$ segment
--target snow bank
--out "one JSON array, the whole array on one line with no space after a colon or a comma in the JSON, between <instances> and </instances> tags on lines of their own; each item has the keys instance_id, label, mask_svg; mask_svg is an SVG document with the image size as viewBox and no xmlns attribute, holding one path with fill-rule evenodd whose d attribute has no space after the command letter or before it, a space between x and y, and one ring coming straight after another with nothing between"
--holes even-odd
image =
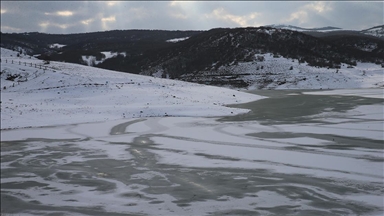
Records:
<instances>
[{"instance_id":1,"label":"snow bank","mask_svg":"<svg viewBox=\"0 0 384 216\"><path fill-rule=\"evenodd\" d=\"M1 71L1 129L31 127L94 122L127 118L165 116L214 116L233 115L246 112L249 110L225 107L224 104L230 104L250 102L264 97L227 89L184 82L137 75L106 70L74 64L58 62L51 62L48 69L32 67L28 64L43 65L43 61L32 58L21 60L27 64L11 63L10 59L14 57L14 52L1 48Z\"/></svg>"},{"instance_id":2,"label":"snow bank","mask_svg":"<svg viewBox=\"0 0 384 216\"><path fill-rule=\"evenodd\" d=\"M101 52L105 57L100 60L96 60L96 57L94 56L82 56L82 60L89 66L93 66L103 62L107 59L115 57L118 55L123 55L124 57L126 56L126 52L122 52L120 53L108 51L103 51L105 52Z\"/></svg>"},{"instance_id":3,"label":"snow bank","mask_svg":"<svg viewBox=\"0 0 384 216\"><path fill-rule=\"evenodd\" d=\"M9 60L13 60L30 59L35 59L37 58L28 55L22 54L21 53L21 56L19 52L7 49L1 48L1 55L2 61L6 59ZM17 56L18 54L20 55L18 56ZM24 51L23 53L25 53Z\"/></svg>"},{"instance_id":4,"label":"snow bank","mask_svg":"<svg viewBox=\"0 0 384 216\"><path fill-rule=\"evenodd\" d=\"M190 37L185 37L183 38L177 38L166 40L166 42L170 42L174 43L182 41L187 39Z\"/></svg>"},{"instance_id":5,"label":"snow bank","mask_svg":"<svg viewBox=\"0 0 384 216\"><path fill-rule=\"evenodd\" d=\"M55 44L51 44L50 47L51 48L61 48L65 46L67 46L62 44L56 43Z\"/></svg>"}]
</instances>

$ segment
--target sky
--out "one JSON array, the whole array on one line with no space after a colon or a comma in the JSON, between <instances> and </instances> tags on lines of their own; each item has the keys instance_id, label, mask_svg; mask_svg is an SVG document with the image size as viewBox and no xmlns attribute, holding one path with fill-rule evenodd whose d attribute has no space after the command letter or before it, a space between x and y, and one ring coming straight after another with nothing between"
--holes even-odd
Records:
<instances>
[{"instance_id":1,"label":"sky","mask_svg":"<svg viewBox=\"0 0 384 216\"><path fill-rule=\"evenodd\" d=\"M360 30L384 24L384 2L380 1L270 1L5 1L1 0L1 32L8 33L39 32L57 34L79 33L111 30L142 29L183 30L208 30L213 28L226 27L232 28L239 27L260 26L274 24L288 24L306 28L332 26L352 30Z\"/></svg>"}]
</instances>

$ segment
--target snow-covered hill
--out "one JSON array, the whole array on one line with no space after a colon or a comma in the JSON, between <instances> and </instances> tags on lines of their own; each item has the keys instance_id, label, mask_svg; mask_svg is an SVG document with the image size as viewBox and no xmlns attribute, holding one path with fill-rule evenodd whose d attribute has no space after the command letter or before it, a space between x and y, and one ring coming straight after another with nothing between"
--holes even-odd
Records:
<instances>
[{"instance_id":1,"label":"snow-covered hill","mask_svg":"<svg viewBox=\"0 0 384 216\"><path fill-rule=\"evenodd\" d=\"M232 83L242 83L250 89L329 89L352 88L371 88L384 87L384 69L379 65L371 63L365 63L357 62L357 66L352 66L344 63L340 65L340 69L324 68L310 66L306 63L300 63L295 59L288 59L280 56L278 57L270 53L258 54L255 57L256 60L251 62L242 62L228 66L222 66L216 71L205 71L191 75L185 75L181 77L182 80L216 85Z\"/></svg>"},{"instance_id":2,"label":"snow-covered hill","mask_svg":"<svg viewBox=\"0 0 384 216\"><path fill-rule=\"evenodd\" d=\"M361 33L381 38L384 38L384 25L377 26L359 31L348 30L336 27L329 26L317 28L305 28L296 26L281 24L271 24L273 25L268 25L265 27L270 27L278 29L284 29L293 31L306 32L323 32L321 33L333 32L335 31L341 33L339 32L344 32L345 34L349 34L352 32L357 33Z\"/></svg>"},{"instance_id":3,"label":"snow-covered hill","mask_svg":"<svg viewBox=\"0 0 384 216\"><path fill-rule=\"evenodd\" d=\"M1 48L1 129L25 127L46 126L91 122L128 118L156 116L218 116L235 114L247 112L249 110L229 108L222 105L226 104L242 103L260 99L263 97L233 90L184 82L123 73L74 64L55 62L46 65L40 60L27 56L17 57L17 52Z\"/></svg>"},{"instance_id":4,"label":"snow-covered hill","mask_svg":"<svg viewBox=\"0 0 384 216\"><path fill-rule=\"evenodd\" d=\"M347 68L349 64L355 66L357 62L366 62L375 63L378 65L364 65L360 67L379 68L383 60L383 50L381 40L373 37L369 37L362 40L359 36L345 39L341 36L321 38L316 37L296 31L267 27L231 29L223 28L213 29L177 43L172 47L155 52L146 54L132 60L119 64L119 68L134 73L139 73L145 75L168 77L172 79L180 79L193 82L197 81L204 84L233 86L234 87L248 87L255 84L238 77L240 73L255 74L269 78L271 73L285 73L292 66L294 67L300 63L308 63L302 69L317 72L329 72L328 68L340 68L344 64ZM275 59L279 65L283 61L282 67L276 70L264 69L257 70L257 64L270 66L275 64ZM257 56L263 56L268 60L264 63L258 63ZM242 68L243 64L250 65L250 70ZM271 55L277 58L270 61L266 58ZM211 82L211 77L219 77L219 80ZM259 81L257 76L253 76L255 83ZM229 79L222 79L223 73ZM245 79L251 81L250 76ZM204 76L209 73L210 77ZM118 64L111 61L110 63ZM278 58L280 56L285 58Z\"/></svg>"},{"instance_id":5,"label":"snow-covered hill","mask_svg":"<svg viewBox=\"0 0 384 216\"><path fill-rule=\"evenodd\" d=\"M359 31L353 30L344 29L336 27L329 26L317 28L304 28L296 26L280 24L271 24L273 25L268 25L265 27L270 27L278 29L284 29L288 30L301 32L309 34L316 37L323 37L329 35L333 35L335 34L348 36L349 35L358 35L363 34L372 36L384 39L384 25L377 26Z\"/></svg>"},{"instance_id":6,"label":"snow-covered hill","mask_svg":"<svg viewBox=\"0 0 384 216\"><path fill-rule=\"evenodd\" d=\"M373 36L378 37L384 39L384 25L380 25L382 26L377 26L367 29L361 31L361 33L362 33Z\"/></svg>"},{"instance_id":7,"label":"snow-covered hill","mask_svg":"<svg viewBox=\"0 0 384 216\"><path fill-rule=\"evenodd\" d=\"M244 110L225 107L224 104L243 103L263 98L262 97L233 90L178 81L118 72L80 65L60 62L53 62L46 64L41 60L25 55L20 55L16 52L1 48L1 129L24 127L45 126L111 120L126 118L168 116L221 116L248 112ZM246 82L250 89L262 88L271 89L324 89L347 88L376 88L384 86L384 70L380 65L358 62L356 66L341 64L341 69L332 69L311 67L306 63L300 63L296 60L279 57L267 53L255 55L256 60L251 62L242 62L228 66L222 66L216 72L206 71L180 77L184 80L209 84L226 83L236 81ZM230 75L226 74L230 70Z\"/></svg>"}]
</instances>

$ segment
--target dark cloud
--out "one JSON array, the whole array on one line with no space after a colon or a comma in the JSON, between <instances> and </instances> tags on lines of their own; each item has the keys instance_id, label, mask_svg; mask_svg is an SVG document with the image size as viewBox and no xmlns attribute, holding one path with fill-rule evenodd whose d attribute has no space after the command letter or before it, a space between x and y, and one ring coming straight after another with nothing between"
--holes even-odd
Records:
<instances>
[{"instance_id":1,"label":"dark cloud","mask_svg":"<svg viewBox=\"0 0 384 216\"><path fill-rule=\"evenodd\" d=\"M276 2L246 1L242 2L218 1L205 1L189 2L185 1L175 2L153 1L149 2L135 1L69 1L65 2L47 1L27 1L23 2L13 1L1 1L1 32L31 32L36 31L50 33L74 33L122 29L157 29L180 30L204 30L212 28L225 27L258 26L272 24L289 24L304 27L312 27L333 26L348 29L362 29L383 24L383 2L315 2L311 1L305 2Z\"/></svg>"}]
</instances>

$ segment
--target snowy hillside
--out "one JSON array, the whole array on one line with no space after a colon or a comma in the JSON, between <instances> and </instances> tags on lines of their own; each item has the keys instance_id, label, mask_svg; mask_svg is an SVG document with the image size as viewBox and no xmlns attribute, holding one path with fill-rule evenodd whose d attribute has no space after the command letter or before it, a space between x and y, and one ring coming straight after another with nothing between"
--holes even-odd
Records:
<instances>
[{"instance_id":1,"label":"snowy hillside","mask_svg":"<svg viewBox=\"0 0 384 216\"><path fill-rule=\"evenodd\" d=\"M384 39L384 25L380 25L382 26L377 26L364 30L361 31L362 33L373 36L377 37L382 38Z\"/></svg>"},{"instance_id":2,"label":"snowy hillside","mask_svg":"<svg viewBox=\"0 0 384 216\"><path fill-rule=\"evenodd\" d=\"M120 70L146 75L166 77L187 81L220 86L230 86L238 88L246 88L258 82L264 77L269 78L277 73L284 73L291 77L292 74L288 71L291 66L298 68L302 71L310 71L316 73L333 72L329 68L336 69L345 69L349 65L356 66L357 62L375 63L378 65L357 65L362 70L380 69L380 65L383 61L383 48L379 38L368 37L365 41L355 37L344 40L339 36L323 38L318 38L301 32L267 27L255 27L230 29L226 28L213 29L192 37L173 46L156 52L144 54L138 58L118 62L109 62L118 65ZM267 66L263 69L257 70L257 66ZM266 61L259 60L257 56L264 57ZM275 67L276 63L278 68L269 69L268 67ZM260 76L247 76L256 74Z\"/></svg>"},{"instance_id":3,"label":"snowy hillside","mask_svg":"<svg viewBox=\"0 0 384 216\"><path fill-rule=\"evenodd\" d=\"M55 62L46 65L40 60L26 56L19 58L16 52L1 48L1 129L22 127L45 126L101 121L128 118L155 116L217 116L243 113L249 110L229 108L222 105L226 104L241 103L259 99L263 97L227 89L183 82L111 71L74 64Z\"/></svg>"},{"instance_id":4,"label":"snowy hillside","mask_svg":"<svg viewBox=\"0 0 384 216\"><path fill-rule=\"evenodd\" d=\"M186 75L182 76L182 80L209 84L232 83L242 83L250 89L328 89L351 88L371 88L384 87L384 69L379 65L371 63L363 63L357 62L357 66L353 66L346 64L341 64L339 69L332 69L309 66L307 63L300 63L295 59L288 59L280 56L278 57L268 53L266 54L259 54L255 55L256 60L251 62L242 62L228 66L222 66L216 71L206 71L191 75Z\"/></svg>"}]
</instances>

